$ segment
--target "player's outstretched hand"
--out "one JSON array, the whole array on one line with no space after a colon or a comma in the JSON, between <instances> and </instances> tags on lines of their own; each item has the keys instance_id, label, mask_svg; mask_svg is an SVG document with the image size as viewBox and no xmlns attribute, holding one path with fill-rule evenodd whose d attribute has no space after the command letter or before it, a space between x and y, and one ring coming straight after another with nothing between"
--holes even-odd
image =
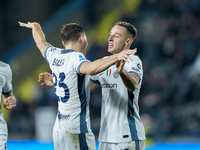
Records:
<instances>
[{"instance_id":1,"label":"player's outstretched hand","mask_svg":"<svg viewBox=\"0 0 200 150\"><path fill-rule=\"evenodd\" d=\"M33 29L31 28L33 28L33 24L35 23L27 22L29 23L25 23L18 21L20 22L18 22L21 27L25 27Z\"/></svg>"},{"instance_id":2,"label":"player's outstretched hand","mask_svg":"<svg viewBox=\"0 0 200 150\"><path fill-rule=\"evenodd\" d=\"M41 85L44 86L44 85L49 86L54 86L53 79L52 75L50 73L46 72L45 73L41 73L39 74L39 78L38 82L41 82Z\"/></svg>"},{"instance_id":3,"label":"player's outstretched hand","mask_svg":"<svg viewBox=\"0 0 200 150\"><path fill-rule=\"evenodd\" d=\"M131 49L121 51L121 52L117 54L118 56L118 60L124 60L124 61L129 63L129 61L133 61L133 59L128 55L133 55L137 52L137 48L136 48L132 50L129 50Z\"/></svg>"}]
</instances>

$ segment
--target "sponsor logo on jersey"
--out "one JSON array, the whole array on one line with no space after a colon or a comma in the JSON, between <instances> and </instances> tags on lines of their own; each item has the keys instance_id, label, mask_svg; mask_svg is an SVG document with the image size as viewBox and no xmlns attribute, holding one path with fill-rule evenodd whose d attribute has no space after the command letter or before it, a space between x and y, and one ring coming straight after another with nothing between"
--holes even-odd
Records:
<instances>
[{"instance_id":1,"label":"sponsor logo on jersey","mask_svg":"<svg viewBox=\"0 0 200 150\"><path fill-rule=\"evenodd\" d=\"M66 59L61 59L61 60L54 58L54 60L52 64L54 66L63 66L64 64L64 60Z\"/></svg>"},{"instance_id":2,"label":"sponsor logo on jersey","mask_svg":"<svg viewBox=\"0 0 200 150\"><path fill-rule=\"evenodd\" d=\"M100 86L103 88L117 88L117 84L115 83L104 83Z\"/></svg>"},{"instance_id":3,"label":"sponsor logo on jersey","mask_svg":"<svg viewBox=\"0 0 200 150\"><path fill-rule=\"evenodd\" d=\"M132 67L131 69L136 72L139 76L142 76L141 71L140 73L141 69L140 71L141 67L141 64L139 62L137 65L137 69L136 67Z\"/></svg>"},{"instance_id":4,"label":"sponsor logo on jersey","mask_svg":"<svg viewBox=\"0 0 200 150\"><path fill-rule=\"evenodd\" d=\"M140 69L134 67L131 68L133 71L140 72Z\"/></svg>"},{"instance_id":5,"label":"sponsor logo on jersey","mask_svg":"<svg viewBox=\"0 0 200 150\"><path fill-rule=\"evenodd\" d=\"M110 77L111 73L111 69L107 69L106 74L107 77Z\"/></svg>"},{"instance_id":6,"label":"sponsor logo on jersey","mask_svg":"<svg viewBox=\"0 0 200 150\"><path fill-rule=\"evenodd\" d=\"M118 75L117 69L113 74L114 79L115 78L118 78L119 77L119 73Z\"/></svg>"},{"instance_id":7,"label":"sponsor logo on jersey","mask_svg":"<svg viewBox=\"0 0 200 150\"><path fill-rule=\"evenodd\" d=\"M85 60L85 57L84 59L82 55L79 55L79 61Z\"/></svg>"},{"instance_id":8,"label":"sponsor logo on jersey","mask_svg":"<svg viewBox=\"0 0 200 150\"><path fill-rule=\"evenodd\" d=\"M101 85L102 89L104 88L107 89L103 92L110 93L116 93L117 91L117 84L115 83L104 83Z\"/></svg>"},{"instance_id":9,"label":"sponsor logo on jersey","mask_svg":"<svg viewBox=\"0 0 200 150\"><path fill-rule=\"evenodd\" d=\"M61 120L68 120L70 116L71 115L65 115L61 114L58 110L58 119Z\"/></svg>"},{"instance_id":10,"label":"sponsor logo on jersey","mask_svg":"<svg viewBox=\"0 0 200 150\"><path fill-rule=\"evenodd\" d=\"M48 51L51 52L52 52L56 50L56 48L52 48Z\"/></svg>"}]
</instances>

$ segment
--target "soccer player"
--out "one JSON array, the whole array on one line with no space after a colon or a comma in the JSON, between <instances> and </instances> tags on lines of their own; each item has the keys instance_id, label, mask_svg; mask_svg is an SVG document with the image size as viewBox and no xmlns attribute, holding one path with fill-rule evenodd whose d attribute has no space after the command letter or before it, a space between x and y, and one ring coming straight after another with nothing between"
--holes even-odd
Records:
<instances>
[{"instance_id":1,"label":"soccer player","mask_svg":"<svg viewBox=\"0 0 200 150\"><path fill-rule=\"evenodd\" d=\"M139 115L139 110L138 101L140 89L141 87L143 74L142 63L138 56L131 55L129 56L134 60L130 63L126 63L122 60L117 62L116 65L111 66L105 71L99 74L91 76L90 92L100 85L102 89L102 98L101 119L101 123L99 135L99 150L133 150L145 150L145 134L144 127ZM125 22L118 21L111 30L110 35L108 39L108 51L113 54L117 54L125 50L125 49L129 49L137 34L137 30L132 24ZM52 86L52 75L46 72L39 75L39 82L42 82L41 86L42 85Z\"/></svg>"},{"instance_id":2,"label":"soccer player","mask_svg":"<svg viewBox=\"0 0 200 150\"><path fill-rule=\"evenodd\" d=\"M129 57L129 54L135 54L136 50L126 50L120 53L111 56L104 59L100 59L93 62L87 60L84 55L86 52L87 44L87 40L85 32L83 28L79 25L75 23L72 23L64 25L61 31L62 43L65 49L56 48L49 43L45 40L45 36L43 32L39 23L33 22L23 23L19 22L20 26L31 28L33 37L36 44L43 56L49 64L52 72L53 80L56 91L56 95L59 97L58 106L58 112L53 131L53 138L55 150L96 150L95 145L95 141L94 136L91 130L90 124L89 109L90 87L89 83L90 79L88 75L92 75L97 74L105 70L112 65L121 60L128 62L133 59Z\"/></svg>"},{"instance_id":3,"label":"soccer player","mask_svg":"<svg viewBox=\"0 0 200 150\"><path fill-rule=\"evenodd\" d=\"M3 103L3 105L5 109L9 110L13 109L16 105L16 99L14 95L13 96L12 88L12 72L10 67L9 64L3 63L5 62L0 61L0 92L2 95L0 98L0 103L2 97ZM0 109L0 143L0 150L7 150L7 142L8 134L6 121L4 119L2 110Z\"/></svg>"},{"instance_id":4,"label":"soccer player","mask_svg":"<svg viewBox=\"0 0 200 150\"><path fill-rule=\"evenodd\" d=\"M143 74L142 63L139 57L134 55L129 56L134 60L129 63L124 62L123 60L110 67L105 71L97 75L91 76L91 90L95 89L99 84L102 89L102 98L101 119L101 123L99 135L99 150L107 150L105 149L114 150L145 150L145 133L143 124L139 115L139 110L138 101L140 89L141 87ZM137 29L131 24L126 22L118 21L110 31L110 35L108 39L108 52L113 54L117 54L125 50L125 49L129 49L137 34Z\"/></svg>"}]
</instances>

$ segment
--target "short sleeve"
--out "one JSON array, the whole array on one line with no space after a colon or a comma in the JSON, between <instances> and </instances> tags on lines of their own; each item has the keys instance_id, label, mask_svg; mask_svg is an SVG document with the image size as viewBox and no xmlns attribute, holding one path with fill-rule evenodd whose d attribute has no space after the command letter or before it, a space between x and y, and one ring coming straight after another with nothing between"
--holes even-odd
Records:
<instances>
[{"instance_id":1,"label":"short sleeve","mask_svg":"<svg viewBox=\"0 0 200 150\"><path fill-rule=\"evenodd\" d=\"M56 48L52 46L49 47L45 50L44 57L48 64L49 64L51 57L55 54L56 50Z\"/></svg>"},{"instance_id":2,"label":"short sleeve","mask_svg":"<svg viewBox=\"0 0 200 150\"><path fill-rule=\"evenodd\" d=\"M9 65L8 64L5 70L5 78L6 80L2 90L2 94L7 95L11 93L13 88L12 87L12 73L11 69Z\"/></svg>"},{"instance_id":3,"label":"short sleeve","mask_svg":"<svg viewBox=\"0 0 200 150\"><path fill-rule=\"evenodd\" d=\"M77 72L82 75L80 72L80 69L81 65L85 64L83 63L90 61L88 60L87 60L83 54L78 52L74 53L74 56L75 54L74 59L75 57L73 65L76 71Z\"/></svg>"},{"instance_id":4,"label":"short sleeve","mask_svg":"<svg viewBox=\"0 0 200 150\"><path fill-rule=\"evenodd\" d=\"M90 81L98 85L100 85L99 76L99 74L94 75L90 76Z\"/></svg>"},{"instance_id":5,"label":"short sleeve","mask_svg":"<svg viewBox=\"0 0 200 150\"><path fill-rule=\"evenodd\" d=\"M134 55L130 55L130 57L134 60L129 62L129 63L126 62L124 67L127 72L129 73L133 73L139 76L141 80L143 76L143 74L142 63L139 57Z\"/></svg>"}]
</instances>

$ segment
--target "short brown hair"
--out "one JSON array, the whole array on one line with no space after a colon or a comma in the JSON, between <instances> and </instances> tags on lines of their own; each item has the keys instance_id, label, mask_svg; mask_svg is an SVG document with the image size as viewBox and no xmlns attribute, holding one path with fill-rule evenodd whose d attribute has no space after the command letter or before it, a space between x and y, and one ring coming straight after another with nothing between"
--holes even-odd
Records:
<instances>
[{"instance_id":1,"label":"short brown hair","mask_svg":"<svg viewBox=\"0 0 200 150\"><path fill-rule=\"evenodd\" d=\"M131 35L133 39L134 40L137 34L137 30L131 23L120 21L119 21L115 23L115 25L122 26L126 28L127 30Z\"/></svg>"},{"instance_id":2,"label":"short brown hair","mask_svg":"<svg viewBox=\"0 0 200 150\"><path fill-rule=\"evenodd\" d=\"M76 23L71 23L63 25L63 28L61 30L61 36L62 40L65 44L69 42L73 42L77 41L80 36L80 35L85 33L85 31L83 27Z\"/></svg>"}]
</instances>

